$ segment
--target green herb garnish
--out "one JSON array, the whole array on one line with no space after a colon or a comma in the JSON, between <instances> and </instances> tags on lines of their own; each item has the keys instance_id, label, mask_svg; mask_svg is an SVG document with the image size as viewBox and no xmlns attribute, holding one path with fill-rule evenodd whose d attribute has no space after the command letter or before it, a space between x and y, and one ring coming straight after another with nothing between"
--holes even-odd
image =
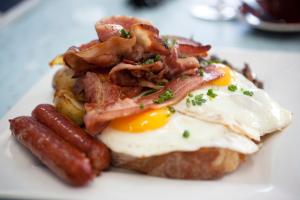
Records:
<instances>
[{"instance_id":1,"label":"green herb garnish","mask_svg":"<svg viewBox=\"0 0 300 200\"><path fill-rule=\"evenodd\" d=\"M126 29L121 29L120 31L121 37L126 38L130 38L131 37L130 32L125 30Z\"/></svg>"},{"instance_id":2,"label":"green herb garnish","mask_svg":"<svg viewBox=\"0 0 300 200\"><path fill-rule=\"evenodd\" d=\"M251 91L245 90L247 91L243 91L243 94L249 96L253 96L254 93Z\"/></svg>"},{"instance_id":3,"label":"green herb garnish","mask_svg":"<svg viewBox=\"0 0 300 200\"><path fill-rule=\"evenodd\" d=\"M153 58L155 62L158 61L162 60L161 59L161 56L158 54L156 54L154 58Z\"/></svg>"},{"instance_id":4,"label":"green herb garnish","mask_svg":"<svg viewBox=\"0 0 300 200\"><path fill-rule=\"evenodd\" d=\"M199 70L199 74L202 78L204 75L204 69L200 68Z\"/></svg>"},{"instance_id":5,"label":"green herb garnish","mask_svg":"<svg viewBox=\"0 0 300 200\"><path fill-rule=\"evenodd\" d=\"M195 104L200 106L207 101L206 100L206 99L203 98L203 94L198 94L200 95L196 95L194 98Z\"/></svg>"},{"instance_id":6,"label":"green herb garnish","mask_svg":"<svg viewBox=\"0 0 300 200\"><path fill-rule=\"evenodd\" d=\"M163 86L167 83L163 82L158 82L156 85L161 86Z\"/></svg>"},{"instance_id":7,"label":"green herb garnish","mask_svg":"<svg viewBox=\"0 0 300 200\"><path fill-rule=\"evenodd\" d=\"M142 96L146 96L151 94L157 91L156 89L148 89L150 90L146 90L142 95Z\"/></svg>"},{"instance_id":8,"label":"green herb garnish","mask_svg":"<svg viewBox=\"0 0 300 200\"><path fill-rule=\"evenodd\" d=\"M152 64L156 62L161 60L161 58L159 54L157 54L152 58L150 58L143 62L143 64Z\"/></svg>"},{"instance_id":9,"label":"green herb garnish","mask_svg":"<svg viewBox=\"0 0 300 200\"><path fill-rule=\"evenodd\" d=\"M159 104L163 103L168 100L173 98L174 95L172 90L171 89L167 89L165 92L160 95L159 94L159 98L152 101L155 102L153 103Z\"/></svg>"},{"instance_id":10,"label":"green herb garnish","mask_svg":"<svg viewBox=\"0 0 300 200\"><path fill-rule=\"evenodd\" d=\"M234 92L238 89L236 85L229 85L228 88L228 90Z\"/></svg>"},{"instance_id":11,"label":"green herb garnish","mask_svg":"<svg viewBox=\"0 0 300 200\"><path fill-rule=\"evenodd\" d=\"M200 62L200 66L205 67L211 64L219 63L222 61L214 59L213 59L211 60L201 60Z\"/></svg>"},{"instance_id":12,"label":"green herb garnish","mask_svg":"<svg viewBox=\"0 0 300 200\"><path fill-rule=\"evenodd\" d=\"M175 113L177 111L173 108L175 107L169 106L168 105L168 110L169 108L170 113Z\"/></svg>"},{"instance_id":13,"label":"green herb garnish","mask_svg":"<svg viewBox=\"0 0 300 200\"><path fill-rule=\"evenodd\" d=\"M190 98L187 98L186 101L186 105L189 106L191 101Z\"/></svg>"},{"instance_id":14,"label":"green herb garnish","mask_svg":"<svg viewBox=\"0 0 300 200\"><path fill-rule=\"evenodd\" d=\"M142 102L140 105L140 109L144 109L144 104Z\"/></svg>"},{"instance_id":15,"label":"green herb garnish","mask_svg":"<svg viewBox=\"0 0 300 200\"><path fill-rule=\"evenodd\" d=\"M214 93L213 89L209 89L207 92L207 95L212 98L214 98L218 95L215 93Z\"/></svg>"},{"instance_id":16,"label":"green herb garnish","mask_svg":"<svg viewBox=\"0 0 300 200\"><path fill-rule=\"evenodd\" d=\"M163 37L163 42L166 47L170 49L174 47L176 45L177 41L175 38L173 38Z\"/></svg>"},{"instance_id":17,"label":"green herb garnish","mask_svg":"<svg viewBox=\"0 0 300 200\"><path fill-rule=\"evenodd\" d=\"M154 62L155 61L151 58L152 59L149 59L142 63L145 64L153 64Z\"/></svg>"},{"instance_id":18,"label":"green herb garnish","mask_svg":"<svg viewBox=\"0 0 300 200\"><path fill-rule=\"evenodd\" d=\"M197 105L196 104L194 99L191 100L193 106Z\"/></svg>"},{"instance_id":19,"label":"green herb garnish","mask_svg":"<svg viewBox=\"0 0 300 200\"><path fill-rule=\"evenodd\" d=\"M194 96L194 95L190 93L189 92L188 97L186 100L186 104L188 107L191 103L194 106L198 105L199 106L200 106L207 101L206 100L206 99L203 98L204 95L203 94L199 94Z\"/></svg>"},{"instance_id":20,"label":"green herb garnish","mask_svg":"<svg viewBox=\"0 0 300 200\"><path fill-rule=\"evenodd\" d=\"M188 138L190 136L190 132L187 130L185 130L182 135L183 138Z\"/></svg>"}]
</instances>

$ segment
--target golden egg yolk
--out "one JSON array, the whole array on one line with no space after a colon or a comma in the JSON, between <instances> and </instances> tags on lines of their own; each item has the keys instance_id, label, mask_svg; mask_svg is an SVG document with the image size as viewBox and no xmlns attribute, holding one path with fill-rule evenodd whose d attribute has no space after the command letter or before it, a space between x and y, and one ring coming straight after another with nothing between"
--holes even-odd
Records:
<instances>
[{"instance_id":1,"label":"golden egg yolk","mask_svg":"<svg viewBox=\"0 0 300 200\"><path fill-rule=\"evenodd\" d=\"M223 66L217 68L217 69L222 71L224 74L223 76L217 79L210 82L210 85L221 86L226 86L230 84L232 79L232 74L233 76L231 69L229 67L225 66L221 65Z\"/></svg>"},{"instance_id":2,"label":"golden egg yolk","mask_svg":"<svg viewBox=\"0 0 300 200\"><path fill-rule=\"evenodd\" d=\"M140 113L126 117L116 119L111 122L110 125L113 128L120 131L124 131L128 132L137 133L144 132L144 131L157 129L163 126L169 121L171 113L169 109L165 107L164 108L149 110L142 113Z\"/></svg>"}]
</instances>

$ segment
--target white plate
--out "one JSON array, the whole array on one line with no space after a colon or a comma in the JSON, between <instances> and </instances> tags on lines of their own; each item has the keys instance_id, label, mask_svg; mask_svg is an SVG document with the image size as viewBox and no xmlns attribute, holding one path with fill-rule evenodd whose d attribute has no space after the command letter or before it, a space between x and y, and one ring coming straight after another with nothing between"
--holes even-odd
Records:
<instances>
[{"instance_id":1,"label":"white plate","mask_svg":"<svg viewBox=\"0 0 300 200\"><path fill-rule=\"evenodd\" d=\"M14 140L10 135L8 119L21 115L29 115L32 109L38 104L52 101L51 79L54 72L49 73L39 82L5 115L0 124L0 198L57 199L121 199L142 200L165 199L224 199L258 199L299 199L300 193L299 187L300 183L300 136L299 132L300 128L299 118L300 110L300 83L300 54L293 53L254 51L235 49L223 49L218 51L219 55L240 66L246 60L265 83L265 88L271 96L294 113L293 123L280 134L276 134L268 140L260 151L241 166L237 171L218 180L208 181L198 181L172 180L146 176L119 170L114 170L104 173L88 186L83 188L73 188L63 183L44 167L25 149Z\"/></svg>"}]
</instances>

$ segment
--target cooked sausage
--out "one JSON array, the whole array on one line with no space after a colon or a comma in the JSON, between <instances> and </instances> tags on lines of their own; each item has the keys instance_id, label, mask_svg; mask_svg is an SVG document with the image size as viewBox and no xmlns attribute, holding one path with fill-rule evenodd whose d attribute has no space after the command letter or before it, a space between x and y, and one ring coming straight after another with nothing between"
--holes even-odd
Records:
<instances>
[{"instance_id":1,"label":"cooked sausage","mask_svg":"<svg viewBox=\"0 0 300 200\"><path fill-rule=\"evenodd\" d=\"M89 135L82 129L74 123L62 115L58 112L56 110L53 105L45 104L40 104L33 110L32 115L34 117L40 122L45 125L52 130L66 141L81 151L84 152L91 161L94 173L98 175L104 169L108 168L110 164L110 153L107 147L102 143Z\"/></svg>"},{"instance_id":2,"label":"cooked sausage","mask_svg":"<svg viewBox=\"0 0 300 200\"><path fill-rule=\"evenodd\" d=\"M25 146L59 177L71 184L75 186L81 186L86 184L92 180L94 176L91 165L88 158L82 153L73 147L58 136L52 131L32 117L26 116L22 116L9 120L12 133L20 143L21 143Z\"/></svg>"}]
</instances>

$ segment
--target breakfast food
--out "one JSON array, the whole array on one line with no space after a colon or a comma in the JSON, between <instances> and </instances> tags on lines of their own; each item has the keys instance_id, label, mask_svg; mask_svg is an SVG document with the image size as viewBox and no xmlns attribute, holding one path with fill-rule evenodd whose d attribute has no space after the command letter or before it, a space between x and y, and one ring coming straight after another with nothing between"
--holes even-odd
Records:
<instances>
[{"instance_id":1,"label":"breakfast food","mask_svg":"<svg viewBox=\"0 0 300 200\"><path fill-rule=\"evenodd\" d=\"M235 170L251 155L258 151L262 144L261 137L283 129L291 122L291 112L283 108L271 98L262 88L262 83L252 73L247 64L241 72L227 63L207 54L211 46L202 44L191 39L169 35L161 36L158 29L148 21L121 15L103 19L96 23L97 39L77 47L71 47L62 55L55 58L50 64L62 66L53 78L55 108L50 105L38 105L32 113L32 120L43 125L52 133L82 153L88 161L95 175L108 168L110 164L114 166L128 169L155 176L183 179L215 179ZM14 119L10 129L15 130ZM25 126L17 132L24 131Z\"/></svg>"},{"instance_id":2,"label":"breakfast food","mask_svg":"<svg viewBox=\"0 0 300 200\"><path fill-rule=\"evenodd\" d=\"M88 159L80 152L60 138L53 132L45 126L41 124L31 117L24 117L18 117L10 121L12 134L35 155L48 167L57 175L64 180L69 183L73 185L78 186L84 185L91 181L94 177L91 166Z\"/></svg>"},{"instance_id":3,"label":"breakfast food","mask_svg":"<svg viewBox=\"0 0 300 200\"><path fill-rule=\"evenodd\" d=\"M48 104L42 104L44 105L39 105L33 110L32 115L36 120L43 124L44 124L52 130L66 141L80 150L85 153L90 160L94 173L97 175L103 170L108 168L110 163L110 155L108 149L102 143L97 141L93 138L87 134L80 128L60 114L59 114L53 106Z\"/></svg>"}]
</instances>

